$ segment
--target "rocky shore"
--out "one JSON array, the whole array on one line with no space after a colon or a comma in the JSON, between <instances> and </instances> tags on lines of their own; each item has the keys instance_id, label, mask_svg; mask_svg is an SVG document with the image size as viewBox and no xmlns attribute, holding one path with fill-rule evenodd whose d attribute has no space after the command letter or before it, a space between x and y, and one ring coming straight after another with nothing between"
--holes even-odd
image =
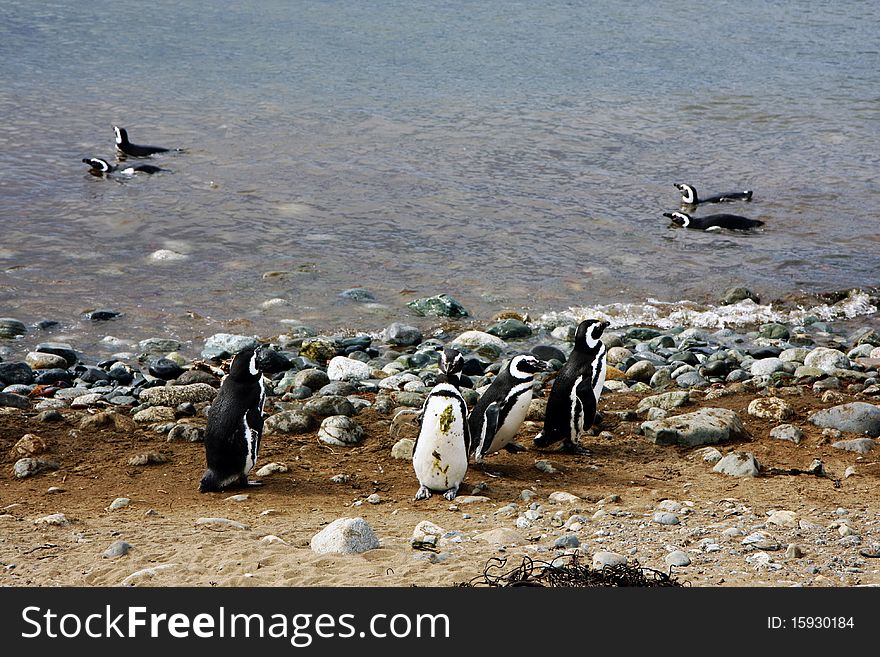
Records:
<instances>
[{"instance_id":1,"label":"rocky shore","mask_svg":"<svg viewBox=\"0 0 880 657\"><path fill-rule=\"evenodd\" d=\"M534 450L530 441L540 428L552 378L570 351L575 321L561 319L550 325L507 311L484 325L459 326L460 304L442 294L423 307L439 324L426 331L401 320L375 333L324 336L302 324L270 339L222 332L206 338L197 354L185 355L180 343L165 336L113 343L121 350L99 360L66 343L34 340L35 330L12 318L0 319L0 439L4 453L0 518L8 531L0 543L1 584L313 584L451 585L479 575L487 558L525 554L550 561L557 555L580 550L597 566L628 560L677 574L694 585L880 585L880 495L877 491L876 439L880 432L880 335L869 327L845 330L812 316L797 325L769 323L746 330L632 326L605 331L609 372L597 427L581 441L593 454L583 458ZM485 467L470 469L458 500L412 503L416 485L409 461L416 427L396 417L399 409L418 408L437 379L438 348L449 345L465 353L466 401L472 405L507 357L527 350L550 363L550 372L536 378L534 399L518 441L529 451L492 456ZM205 463L201 444L206 414L223 374L222 363L238 350L263 343L259 365L270 384L265 434L256 474L266 485L257 491L201 496L194 491Z\"/></svg>"}]
</instances>

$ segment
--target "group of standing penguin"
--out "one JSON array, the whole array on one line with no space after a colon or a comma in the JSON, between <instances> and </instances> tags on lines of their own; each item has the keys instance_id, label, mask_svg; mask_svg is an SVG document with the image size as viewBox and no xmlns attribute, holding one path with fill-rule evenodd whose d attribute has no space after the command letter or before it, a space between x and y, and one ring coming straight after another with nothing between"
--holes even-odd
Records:
<instances>
[{"instance_id":1,"label":"group of standing penguin","mask_svg":"<svg viewBox=\"0 0 880 657\"><path fill-rule=\"evenodd\" d=\"M419 485L415 500L428 499L433 492L440 492L449 500L454 499L466 474L470 460L481 464L485 456L501 450L516 451L522 449L513 441L526 417L533 394L534 374L547 370L547 363L530 354L519 354L510 359L479 398L470 413L460 391L464 361L460 352L447 348L441 352L439 366L441 380L428 394L419 414L419 432L414 446L412 462ZM209 411L204 443L208 465L199 486L200 492L214 492L236 487L260 484L247 478L257 459L262 435L266 390L255 349L246 349L235 356ZM606 375L606 348L600 337L609 324L596 320L585 320L577 327L572 352L556 376L548 398L543 430L534 438L534 446L542 448L561 442L563 451L577 455L585 452L578 444L579 437L592 426Z\"/></svg>"}]
</instances>

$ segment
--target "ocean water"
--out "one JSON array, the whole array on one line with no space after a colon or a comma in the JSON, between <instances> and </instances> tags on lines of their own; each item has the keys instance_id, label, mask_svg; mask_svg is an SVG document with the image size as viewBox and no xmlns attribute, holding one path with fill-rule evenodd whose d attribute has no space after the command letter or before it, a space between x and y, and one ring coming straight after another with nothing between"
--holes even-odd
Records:
<instances>
[{"instance_id":1,"label":"ocean water","mask_svg":"<svg viewBox=\"0 0 880 657\"><path fill-rule=\"evenodd\" d=\"M442 292L455 296L478 320L504 308L577 315L588 309L636 308L632 316L647 321L655 304L712 311L722 289L745 284L766 299L880 285L880 18L873 3L851 0L828 3L704 2L414 2L392 1L134 2L0 1L0 316L63 322L60 331L87 342L108 334L129 337L171 334L190 341L222 329L271 336L298 320L322 329L377 328L406 315L405 301ZM673 229L661 213L679 208L674 182L689 182L704 194L753 188L753 202L700 208L699 214L728 210L767 222L753 235ZM87 173L82 157L115 158L112 125L126 126L132 141L186 149L152 159L171 171L153 176L95 178ZM82 320L82 312L109 306L124 316L98 325ZM366 287L377 303L355 303L337 297L349 287ZM160 249L185 257L167 260L150 259Z\"/></svg>"}]
</instances>

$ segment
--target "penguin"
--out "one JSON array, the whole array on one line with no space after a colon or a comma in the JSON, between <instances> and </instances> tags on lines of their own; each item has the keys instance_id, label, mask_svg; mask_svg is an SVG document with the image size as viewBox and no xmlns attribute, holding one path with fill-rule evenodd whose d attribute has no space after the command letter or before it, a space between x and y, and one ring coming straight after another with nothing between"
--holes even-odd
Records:
<instances>
[{"instance_id":1,"label":"penguin","mask_svg":"<svg viewBox=\"0 0 880 657\"><path fill-rule=\"evenodd\" d=\"M170 149L156 146L132 144L129 140L127 130L118 126L114 126L116 146L118 152L122 154L137 157L146 157L158 153L168 152Z\"/></svg>"},{"instance_id":2,"label":"penguin","mask_svg":"<svg viewBox=\"0 0 880 657\"><path fill-rule=\"evenodd\" d=\"M512 358L494 379L487 390L481 395L470 414L468 421L473 442L472 451L476 462L480 464L486 455L505 448L509 451L519 451L513 440L526 416L533 393L534 374L547 369L546 363L529 354L522 354Z\"/></svg>"},{"instance_id":3,"label":"penguin","mask_svg":"<svg viewBox=\"0 0 880 657\"><path fill-rule=\"evenodd\" d=\"M561 440L563 451L576 454L590 453L577 445L578 438L591 427L594 421L600 396L604 385L607 368L605 356L606 348L600 338L609 323L597 320L584 320L579 324L575 335L574 348L555 379L548 398L543 429L534 440L535 447L543 448Z\"/></svg>"},{"instance_id":4,"label":"penguin","mask_svg":"<svg viewBox=\"0 0 880 657\"><path fill-rule=\"evenodd\" d=\"M682 212L670 212L662 215L670 218L674 224L682 227L694 229L707 230L722 228L734 230L747 230L765 225L763 221L750 219L742 216L729 214L718 214L708 215L704 217L694 217Z\"/></svg>"},{"instance_id":5,"label":"penguin","mask_svg":"<svg viewBox=\"0 0 880 657\"><path fill-rule=\"evenodd\" d=\"M256 365L257 357L255 348L240 351L233 359L229 373L223 380L209 411L204 441L206 454L207 468L200 482L200 492L217 492L233 486L261 485L261 482L249 481L247 476L257 459L263 428L263 409L266 397L266 390L261 372Z\"/></svg>"},{"instance_id":6,"label":"penguin","mask_svg":"<svg viewBox=\"0 0 880 657\"><path fill-rule=\"evenodd\" d=\"M451 383L439 383L431 390L422 407L420 430L414 447L412 460L414 469L420 485L414 500L428 499L434 491L443 491L443 496L448 500L453 500L467 471L470 448L470 435L467 419L467 407L459 391Z\"/></svg>"},{"instance_id":7,"label":"penguin","mask_svg":"<svg viewBox=\"0 0 880 657\"><path fill-rule=\"evenodd\" d=\"M731 192L717 195L702 199L698 198L696 189L689 184L675 183L674 186L681 192L682 198L682 205L695 206L702 203L713 203L730 202L739 200L750 201L753 193L751 189L739 192Z\"/></svg>"},{"instance_id":8,"label":"penguin","mask_svg":"<svg viewBox=\"0 0 880 657\"><path fill-rule=\"evenodd\" d=\"M441 352L438 367L440 374L444 377L446 382L452 385L457 389L462 388L463 379L464 359L460 352L451 348L444 348Z\"/></svg>"},{"instance_id":9,"label":"penguin","mask_svg":"<svg viewBox=\"0 0 880 657\"><path fill-rule=\"evenodd\" d=\"M168 170L152 165L143 165L121 168L106 161L100 158L83 158L82 161L90 166L89 174L100 176L114 172L118 172L128 175L133 175L137 172L152 174Z\"/></svg>"}]
</instances>

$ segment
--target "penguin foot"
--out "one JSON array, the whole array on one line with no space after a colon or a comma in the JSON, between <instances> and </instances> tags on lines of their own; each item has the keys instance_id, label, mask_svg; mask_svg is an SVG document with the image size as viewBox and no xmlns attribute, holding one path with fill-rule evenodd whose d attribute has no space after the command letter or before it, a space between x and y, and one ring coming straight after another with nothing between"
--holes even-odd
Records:
<instances>
[{"instance_id":1,"label":"penguin foot","mask_svg":"<svg viewBox=\"0 0 880 657\"><path fill-rule=\"evenodd\" d=\"M561 450L562 452L577 455L584 456L588 456L593 453L588 449L581 447L575 443L567 441L563 443Z\"/></svg>"},{"instance_id":2,"label":"penguin foot","mask_svg":"<svg viewBox=\"0 0 880 657\"><path fill-rule=\"evenodd\" d=\"M455 499L458 490L458 486L448 489L443 495L447 500L451 501Z\"/></svg>"},{"instance_id":3,"label":"penguin foot","mask_svg":"<svg viewBox=\"0 0 880 657\"><path fill-rule=\"evenodd\" d=\"M515 443L509 443L503 447L507 452L512 453L519 453L527 450L527 448L519 444Z\"/></svg>"},{"instance_id":4,"label":"penguin foot","mask_svg":"<svg viewBox=\"0 0 880 657\"><path fill-rule=\"evenodd\" d=\"M427 499L431 497L431 492L426 486L422 485L418 490L414 498L415 501Z\"/></svg>"}]
</instances>

